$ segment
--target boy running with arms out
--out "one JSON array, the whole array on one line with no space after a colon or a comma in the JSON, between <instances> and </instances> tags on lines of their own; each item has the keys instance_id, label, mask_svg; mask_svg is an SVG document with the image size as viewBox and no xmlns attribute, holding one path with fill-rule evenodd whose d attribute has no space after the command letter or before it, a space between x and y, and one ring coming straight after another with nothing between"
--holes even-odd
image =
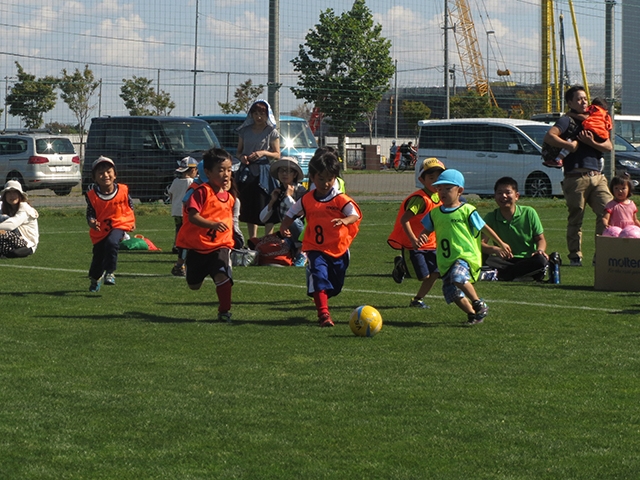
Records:
<instances>
[{"instance_id":1,"label":"boy running with arms out","mask_svg":"<svg viewBox=\"0 0 640 480\"><path fill-rule=\"evenodd\" d=\"M440 200L433 184L445 169L444 164L434 157L423 160L418 179L425 187L414 192L403 201L397 216L393 230L386 242L395 250L402 250L402 256L396 257L396 266L393 273L394 280L400 284L404 275L400 270L404 265L404 249L408 249L410 258L415 270L416 276L422 283L416 295L409 304L410 307L415 307L424 309L429 307L422 300L431 289L436 280L439 276L436 259L436 237L433 231L425 242L421 242L419 236L422 229L421 219L430 211L440 205Z\"/></svg>"},{"instance_id":2,"label":"boy running with arms out","mask_svg":"<svg viewBox=\"0 0 640 480\"><path fill-rule=\"evenodd\" d=\"M315 188L307 193L288 210L279 230L283 236L288 237L292 234L289 229L295 218L305 216L307 223L304 233L302 250L308 254L307 281L308 295L313 297L318 313L318 320L320 327L333 327L334 323L329 313L328 298L338 295L343 287L346 271L349 265L349 247L357 234L362 215L358 206L349 196L336 190L334 184L341 168L336 152L319 150L309 162L309 177Z\"/></svg>"},{"instance_id":3,"label":"boy running with arms out","mask_svg":"<svg viewBox=\"0 0 640 480\"><path fill-rule=\"evenodd\" d=\"M219 303L217 320L231 323L231 298L233 281L230 254L234 244L233 211L235 199L228 191L231 184L232 161L230 155L222 149L213 148L203 154L203 168L208 181L199 185L185 203L184 210L184 222L178 233L176 244L179 248L187 249L186 262L186 280L190 289L199 290L205 278L210 275L215 284Z\"/></svg>"},{"instance_id":4,"label":"boy running with arms out","mask_svg":"<svg viewBox=\"0 0 640 480\"><path fill-rule=\"evenodd\" d=\"M116 269L120 242L123 238L125 233L135 229L135 216L133 210L133 204L126 185L116 183L116 170L114 162L109 158L101 156L92 164L92 176L95 183L90 188L86 194L87 207L86 216L90 231L90 237L93 244L93 255L89 273L90 281L90 292L98 292L104 275L104 285L115 285L115 277L114 273Z\"/></svg>"},{"instance_id":5,"label":"boy running with arms out","mask_svg":"<svg viewBox=\"0 0 640 480\"><path fill-rule=\"evenodd\" d=\"M424 229L420 237L420 242L426 242L428 233L436 232L438 244L437 253L437 264L443 280L443 293L447 303L453 302L468 315L468 324L472 325L482 323L488 312L487 304L478 297L472 282L476 282L482 264L481 249L481 232L493 240L500 249L510 255L510 249L481 218L475 207L467 203L461 203L460 197L464 190L464 176L458 170L448 169L443 172L433 184L436 188L442 204L427 214L422 221Z\"/></svg>"}]
</instances>

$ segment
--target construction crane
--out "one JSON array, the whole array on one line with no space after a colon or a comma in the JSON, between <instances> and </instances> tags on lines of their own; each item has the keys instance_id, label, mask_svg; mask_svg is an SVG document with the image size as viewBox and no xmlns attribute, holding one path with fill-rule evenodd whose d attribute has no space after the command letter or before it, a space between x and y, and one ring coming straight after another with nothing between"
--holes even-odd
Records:
<instances>
[{"instance_id":1,"label":"construction crane","mask_svg":"<svg viewBox=\"0 0 640 480\"><path fill-rule=\"evenodd\" d=\"M471 14L469 6L466 0L455 0L451 2L454 6L449 9L449 15L454 26L455 39L465 82L469 89L474 89L482 96L488 96L490 104L497 107L497 103L489 84L479 46L474 23Z\"/></svg>"}]
</instances>

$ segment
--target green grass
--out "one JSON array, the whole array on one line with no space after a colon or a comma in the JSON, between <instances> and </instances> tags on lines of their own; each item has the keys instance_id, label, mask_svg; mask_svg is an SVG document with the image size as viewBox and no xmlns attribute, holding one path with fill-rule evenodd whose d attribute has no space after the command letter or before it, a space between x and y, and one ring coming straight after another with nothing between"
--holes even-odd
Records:
<instances>
[{"instance_id":1,"label":"green grass","mask_svg":"<svg viewBox=\"0 0 640 480\"><path fill-rule=\"evenodd\" d=\"M503 478L508 479L637 478L640 473L640 355L638 351L640 301L637 294L593 291L593 267L562 268L562 285L479 283L476 288L491 306L486 323L468 329L463 312L442 300L439 282L427 299L432 308L425 311L406 307L419 282L408 279L400 286L389 278L395 252L385 245L398 203L371 202L361 204L365 217L354 245L345 291L329 302L337 325L332 329L318 329L312 301L305 295L304 269L259 267L235 268L233 326L215 323L217 303L212 281L197 292L189 291L184 281L169 274L174 258L170 253L121 253L116 285L90 295L86 276L92 250L81 211L42 210L40 248L30 259L0 261L2 319L0 328L0 477L13 479L106 478L249 478L397 478ZM539 209L551 250L559 250L566 260L564 237L566 213L562 200L525 200ZM173 223L165 206L139 207L138 231L170 251ZM372 339L353 337L347 324L351 310L362 303L378 307L385 321L382 332ZM585 217L585 260L593 254L593 215ZM494 206L490 199L476 202L482 214Z\"/></svg>"}]
</instances>

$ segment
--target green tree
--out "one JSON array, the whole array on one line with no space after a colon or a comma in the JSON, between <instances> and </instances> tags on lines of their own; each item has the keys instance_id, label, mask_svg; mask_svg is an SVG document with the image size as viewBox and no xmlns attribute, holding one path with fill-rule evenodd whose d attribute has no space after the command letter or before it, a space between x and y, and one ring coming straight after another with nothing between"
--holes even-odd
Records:
<instances>
[{"instance_id":1,"label":"green tree","mask_svg":"<svg viewBox=\"0 0 640 480\"><path fill-rule=\"evenodd\" d=\"M264 85L261 84L254 86L251 79L248 79L237 88L234 94L235 100L232 102L217 102L224 114L247 112L254 101L258 99L264 90Z\"/></svg>"},{"instance_id":2,"label":"green tree","mask_svg":"<svg viewBox=\"0 0 640 480\"><path fill-rule=\"evenodd\" d=\"M293 116L303 118L308 121L311 118L312 110L308 103L304 103L300 104L292 110L291 110L290 114Z\"/></svg>"},{"instance_id":3,"label":"green tree","mask_svg":"<svg viewBox=\"0 0 640 480\"><path fill-rule=\"evenodd\" d=\"M337 17L332 9L328 9L320 14L319 23L305 36L305 44L299 46L299 55L291 61L295 71L299 73L298 87L292 89L295 96L315 105L327 117L327 121L338 136L339 150L344 153L344 137L355 129L355 124L367 114L374 111L388 87L389 81L395 71L390 54L391 42L381 36L382 25L374 24L372 14L364 0L355 0L351 10Z\"/></svg>"},{"instance_id":4,"label":"green tree","mask_svg":"<svg viewBox=\"0 0 640 480\"><path fill-rule=\"evenodd\" d=\"M463 93L452 97L450 101L450 110L451 118L502 118L507 116L506 112L502 109L490 104L487 96L481 96L474 90L468 90Z\"/></svg>"},{"instance_id":5,"label":"green tree","mask_svg":"<svg viewBox=\"0 0 640 480\"><path fill-rule=\"evenodd\" d=\"M84 136L86 123L91 113L95 108L95 103L91 104L91 99L101 82L95 80L93 73L86 64L83 73L76 68L72 74L69 74L66 69L62 69L62 76L59 80L58 87L62 92L61 97L75 116L78 122L80 137L80 144L83 145Z\"/></svg>"},{"instance_id":6,"label":"green tree","mask_svg":"<svg viewBox=\"0 0 640 480\"><path fill-rule=\"evenodd\" d=\"M18 82L11 88L11 92L6 96L6 101L9 106L9 113L14 116L20 117L26 127L30 129L42 127L43 122L43 115L55 107L57 98L55 91L57 84L57 79L50 76L38 79L33 75L26 73L19 63L16 62Z\"/></svg>"},{"instance_id":7,"label":"green tree","mask_svg":"<svg viewBox=\"0 0 640 480\"><path fill-rule=\"evenodd\" d=\"M414 134L417 135L419 130L418 121L430 118L431 110L427 105L419 101L414 101L404 100L401 105L400 110L406 122L414 127Z\"/></svg>"},{"instance_id":8,"label":"green tree","mask_svg":"<svg viewBox=\"0 0 640 480\"><path fill-rule=\"evenodd\" d=\"M120 96L123 100L131 116L137 116L168 115L175 107L175 103L170 99L170 95L163 91L157 92L151 85L153 81L144 77L139 77L133 76L132 80L123 79L123 83Z\"/></svg>"}]
</instances>

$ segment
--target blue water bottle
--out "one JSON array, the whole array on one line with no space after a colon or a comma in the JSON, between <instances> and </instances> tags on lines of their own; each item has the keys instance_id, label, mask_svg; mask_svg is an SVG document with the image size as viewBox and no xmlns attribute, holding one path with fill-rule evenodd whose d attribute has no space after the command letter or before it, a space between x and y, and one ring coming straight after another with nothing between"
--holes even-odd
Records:
<instances>
[{"instance_id":1,"label":"blue water bottle","mask_svg":"<svg viewBox=\"0 0 640 480\"><path fill-rule=\"evenodd\" d=\"M553 252L549 257L550 269L550 273L549 282L553 284L561 284L560 277L560 267L561 261L560 256L558 252Z\"/></svg>"}]
</instances>

